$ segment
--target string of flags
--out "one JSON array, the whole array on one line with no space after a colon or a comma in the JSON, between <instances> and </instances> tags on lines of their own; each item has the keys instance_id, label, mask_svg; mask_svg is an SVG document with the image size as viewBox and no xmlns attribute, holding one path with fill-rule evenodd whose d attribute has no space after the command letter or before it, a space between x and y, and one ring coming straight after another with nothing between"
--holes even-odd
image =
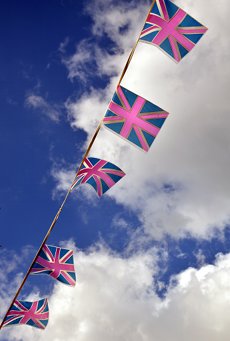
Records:
<instances>
[{"instance_id":1,"label":"string of flags","mask_svg":"<svg viewBox=\"0 0 230 341\"><path fill-rule=\"evenodd\" d=\"M20 292L29 275L38 275L45 274L62 283L71 286L76 285L76 279L73 250L47 245L46 242L57 221L67 199L73 190L83 184L87 184L93 187L99 197L105 193L126 175L119 167L108 161L99 159L95 157L87 157L102 125L132 144L147 152L161 129L169 113L138 95L120 85L121 81L139 42L151 44L159 48L177 63L190 52L208 29L169 0L153 0L143 28L135 46L131 52L113 97L104 116L93 137L78 169L75 178L70 187L63 202L54 219L26 275L1 323L0 328L8 326L24 324L38 328L43 329L47 326L49 317L49 310L47 298L32 302L22 301L17 299Z\"/></svg>"}]
</instances>

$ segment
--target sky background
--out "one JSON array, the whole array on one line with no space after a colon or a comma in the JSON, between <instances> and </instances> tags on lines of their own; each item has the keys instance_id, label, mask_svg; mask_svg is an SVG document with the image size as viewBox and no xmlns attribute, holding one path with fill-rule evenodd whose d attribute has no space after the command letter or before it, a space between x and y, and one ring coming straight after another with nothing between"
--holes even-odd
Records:
<instances>
[{"instance_id":1,"label":"sky background","mask_svg":"<svg viewBox=\"0 0 230 341\"><path fill-rule=\"evenodd\" d=\"M229 339L230 277L230 195L229 172L230 168L229 103L230 76L229 7L227 0L178 0L174 2L210 29L199 43L178 65L155 47L139 42L134 57L122 82L123 86L165 109L170 115L149 152L142 152L107 130L102 129L89 155L111 161L128 174L100 200L90 186L83 186L72 193L47 243L75 249L77 283L74 289L56 283L47 276L30 276L18 298L31 300L48 296L50 309L49 325L44 332L25 326L6 328L0 332L0 341L54 340L81 341L107 340L132 341L174 341L195 340L224 341ZM3 317L48 228L62 201L94 131L105 112L130 51L140 33L151 1L80 0L18 1L2 1L0 15L0 39L1 43L0 64L0 139L1 157L0 180L0 313Z\"/></svg>"}]
</instances>

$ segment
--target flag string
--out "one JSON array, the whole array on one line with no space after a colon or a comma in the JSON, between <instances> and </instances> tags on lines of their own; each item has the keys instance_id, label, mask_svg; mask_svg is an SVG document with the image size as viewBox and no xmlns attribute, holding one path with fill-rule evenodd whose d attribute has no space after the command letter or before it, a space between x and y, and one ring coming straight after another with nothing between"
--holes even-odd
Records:
<instances>
[{"instance_id":1,"label":"flag string","mask_svg":"<svg viewBox=\"0 0 230 341\"><path fill-rule=\"evenodd\" d=\"M0 326L0 330L2 329L3 325L8 314L18 296L22 289L27 279L36 260L39 254L44 246L50 235L53 229L56 224L66 202L72 190L71 189L71 184L61 205L56 214L43 240L34 258L19 287L11 302L11 303L2 321ZM99 133L103 123L103 118L102 118L96 129L94 134L91 139L84 155L83 156L82 160L79 167L78 168L75 177L73 181L76 179L77 175L89 153ZM122 72L119 80L117 86L119 86L130 64L138 44L141 34L141 32L134 46L131 51L126 63ZM147 18L152 9L154 4L156 0L153 0L145 20L145 22Z\"/></svg>"},{"instance_id":2,"label":"flag string","mask_svg":"<svg viewBox=\"0 0 230 341\"><path fill-rule=\"evenodd\" d=\"M71 186L70 186L63 201L54 218L42 242L32 262L23 279L21 284L18 289L1 323L0 327L0 331L4 323L5 319L13 305L24 285L30 273L34 263L45 244L51 233L56 223L69 196L71 192ZM79 171L85 159L88 155L99 132L102 124L102 122L100 122L92 138L91 139L88 147L77 170L75 178L76 178Z\"/></svg>"}]
</instances>

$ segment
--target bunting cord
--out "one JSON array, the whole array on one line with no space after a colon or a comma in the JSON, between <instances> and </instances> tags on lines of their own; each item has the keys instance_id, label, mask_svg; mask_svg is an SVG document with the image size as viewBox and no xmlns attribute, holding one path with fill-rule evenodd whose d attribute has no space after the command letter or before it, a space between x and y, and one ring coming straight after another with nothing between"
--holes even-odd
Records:
<instances>
[{"instance_id":1,"label":"bunting cord","mask_svg":"<svg viewBox=\"0 0 230 341\"><path fill-rule=\"evenodd\" d=\"M71 186L70 186L63 201L54 218L41 244L28 270L23 279L21 284L18 289L2 321L0 326L0 330L2 329L3 325L8 314L18 296L22 289L30 273L34 263L36 260L43 247L48 239L53 229L56 224L66 202L72 190L71 191ZM102 118L95 132L90 141L86 151L78 168L75 177L73 181L76 179L77 175L89 153L98 135L103 123L103 118ZM119 86L130 64L140 39L141 33L140 33L138 38L134 46L131 51L127 61L119 79L117 86ZM153 0L148 13L146 17L145 22L152 9L154 4L157 0Z\"/></svg>"},{"instance_id":2,"label":"bunting cord","mask_svg":"<svg viewBox=\"0 0 230 341\"><path fill-rule=\"evenodd\" d=\"M24 285L29 275L34 263L36 260L39 254L46 242L58 219L66 201L71 191L71 189L69 189L60 207L51 224L35 256L26 274L23 279L23 280L14 297L2 321L0 326L0 330L2 329L3 325L8 314L18 296Z\"/></svg>"},{"instance_id":3,"label":"bunting cord","mask_svg":"<svg viewBox=\"0 0 230 341\"><path fill-rule=\"evenodd\" d=\"M102 126L103 120L103 118L98 125L94 134L90 141L90 142L85 153L79 166L74 179L75 180L78 174L78 173L82 166L85 160L89 154L90 151L92 147L94 142L95 142L96 138L97 137Z\"/></svg>"},{"instance_id":4,"label":"bunting cord","mask_svg":"<svg viewBox=\"0 0 230 341\"><path fill-rule=\"evenodd\" d=\"M18 289L13 299L12 300L10 305L2 321L0 326L0 330L2 329L3 325L8 314L18 296L24 285L37 258L42 249L50 235L59 217L68 198L71 192L71 186L70 186L63 201L54 218L42 242L32 262L23 279L21 284ZM89 145L84 155L76 173L75 180L78 174L79 170L80 170L85 159L88 155L99 132L101 128L102 124L102 120L98 126L93 136L90 141Z\"/></svg>"}]
</instances>

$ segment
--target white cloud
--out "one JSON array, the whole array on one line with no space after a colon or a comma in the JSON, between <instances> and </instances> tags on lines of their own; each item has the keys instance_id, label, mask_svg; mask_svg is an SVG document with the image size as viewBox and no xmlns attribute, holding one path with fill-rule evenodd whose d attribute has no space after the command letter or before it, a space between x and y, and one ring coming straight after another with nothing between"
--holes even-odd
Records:
<instances>
[{"instance_id":1,"label":"white cloud","mask_svg":"<svg viewBox=\"0 0 230 341\"><path fill-rule=\"evenodd\" d=\"M72 81L76 78L82 81L86 81L93 75L99 77L104 75L111 76L117 76L120 72L120 67L125 63L127 55L138 37L144 18L147 13L146 6L148 2L143 0L138 4L138 11L136 7L136 1L132 1L128 3L118 1L117 5L111 0L100 0L96 1L94 0L85 5L85 11L93 18L92 38L83 40L77 44L75 53L70 56L66 56L66 46L69 42L68 39L61 43L59 49L62 55L62 61L68 69L68 76ZM108 50L103 45L103 38L109 39L116 45ZM132 36L126 33L132 31Z\"/></svg>"},{"instance_id":2,"label":"white cloud","mask_svg":"<svg viewBox=\"0 0 230 341\"><path fill-rule=\"evenodd\" d=\"M53 195L55 196L58 192L67 191L69 188L75 176L75 172L70 170L68 172L66 169L56 168L57 166L52 170L51 174L57 183L57 185L54 191Z\"/></svg>"},{"instance_id":3,"label":"white cloud","mask_svg":"<svg viewBox=\"0 0 230 341\"><path fill-rule=\"evenodd\" d=\"M170 287L165 299L161 299L156 295L152 283L152 278L156 273L156 255L155 250L147 254L140 254L124 259L104 248L92 249L89 253L77 252L75 261L78 278L75 289L56 284L49 300L50 316L48 327L44 332L26 326L10 327L2 331L0 335L0 340L24 340L37 340L57 341L62 340L71 341L75 340L84 341L103 340L120 341L166 341L170 340L175 341L193 340L225 341L229 340L229 326L230 318L228 313L230 302L230 255L219 255L215 265L207 265L198 270L191 268L183 272L175 278L177 284Z\"/></svg>"},{"instance_id":4,"label":"white cloud","mask_svg":"<svg viewBox=\"0 0 230 341\"><path fill-rule=\"evenodd\" d=\"M126 172L127 176L116 186L109 193L115 200L138 214L146 232L155 238L161 238L166 232L178 238L188 233L200 237L208 237L215 232L216 227L223 229L230 220L230 188L228 177L230 167L229 150L230 141L228 129L229 121L229 72L230 49L228 35L230 24L228 18L228 0L222 0L221 5L213 0L196 1L176 2L210 29L190 54L178 65L172 61L158 49L147 44L140 43L123 81L123 85L172 113L171 114L150 151L147 155L130 146L118 137L104 130L100 133L90 154L113 161ZM146 9L146 1L141 2L137 7L131 6L131 11L126 10L130 4L119 3L115 6L112 1L100 1L100 6L96 7L94 0L90 5L93 22L92 32L96 37L106 35L117 43L117 52L113 56L106 53L104 59L95 57L99 73L111 76L110 81L105 89L92 88L76 101L68 100L67 106L72 127L82 129L88 133L89 140L98 122L103 116L114 90L120 73L132 45L141 28ZM174 191L168 191L163 184L171 184ZM120 34L121 27L126 27L124 34ZM102 49L95 39L96 47Z\"/></svg>"},{"instance_id":5,"label":"white cloud","mask_svg":"<svg viewBox=\"0 0 230 341\"><path fill-rule=\"evenodd\" d=\"M0 260L1 264L0 275L0 312L2 316L5 313L8 306L9 306L10 302L21 282L23 277L23 272L17 272L23 262L27 262L29 257L31 257L32 252L34 251L31 246L25 246L22 251L17 254L10 250L2 249L0 252Z\"/></svg>"},{"instance_id":6,"label":"white cloud","mask_svg":"<svg viewBox=\"0 0 230 341\"><path fill-rule=\"evenodd\" d=\"M89 64L92 60L92 54L94 54L95 53L93 44L86 40L81 41L77 47L76 48L76 53L73 55L69 57L65 57L65 51L63 48L67 43L68 45L68 40L63 41L61 44L59 48L59 49L62 54L62 60L63 64L67 67L68 71L68 78L71 80L78 78L82 81L86 81L89 76L92 75L94 68Z\"/></svg>"},{"instance_id":7,"label":"white cloud","mask_svg":"<svg viewBox=\"0 0 230 341\"><path fill-rule=\"evenodd\" d=\"M51 120L56 123L58 123L60 118L60 111L57 107L57 105L52 105L46 101L43 97L34 94L30 94L26 96L25 105L29 108L37 109L39 110Z\"/></svg>"}]
</instances>

